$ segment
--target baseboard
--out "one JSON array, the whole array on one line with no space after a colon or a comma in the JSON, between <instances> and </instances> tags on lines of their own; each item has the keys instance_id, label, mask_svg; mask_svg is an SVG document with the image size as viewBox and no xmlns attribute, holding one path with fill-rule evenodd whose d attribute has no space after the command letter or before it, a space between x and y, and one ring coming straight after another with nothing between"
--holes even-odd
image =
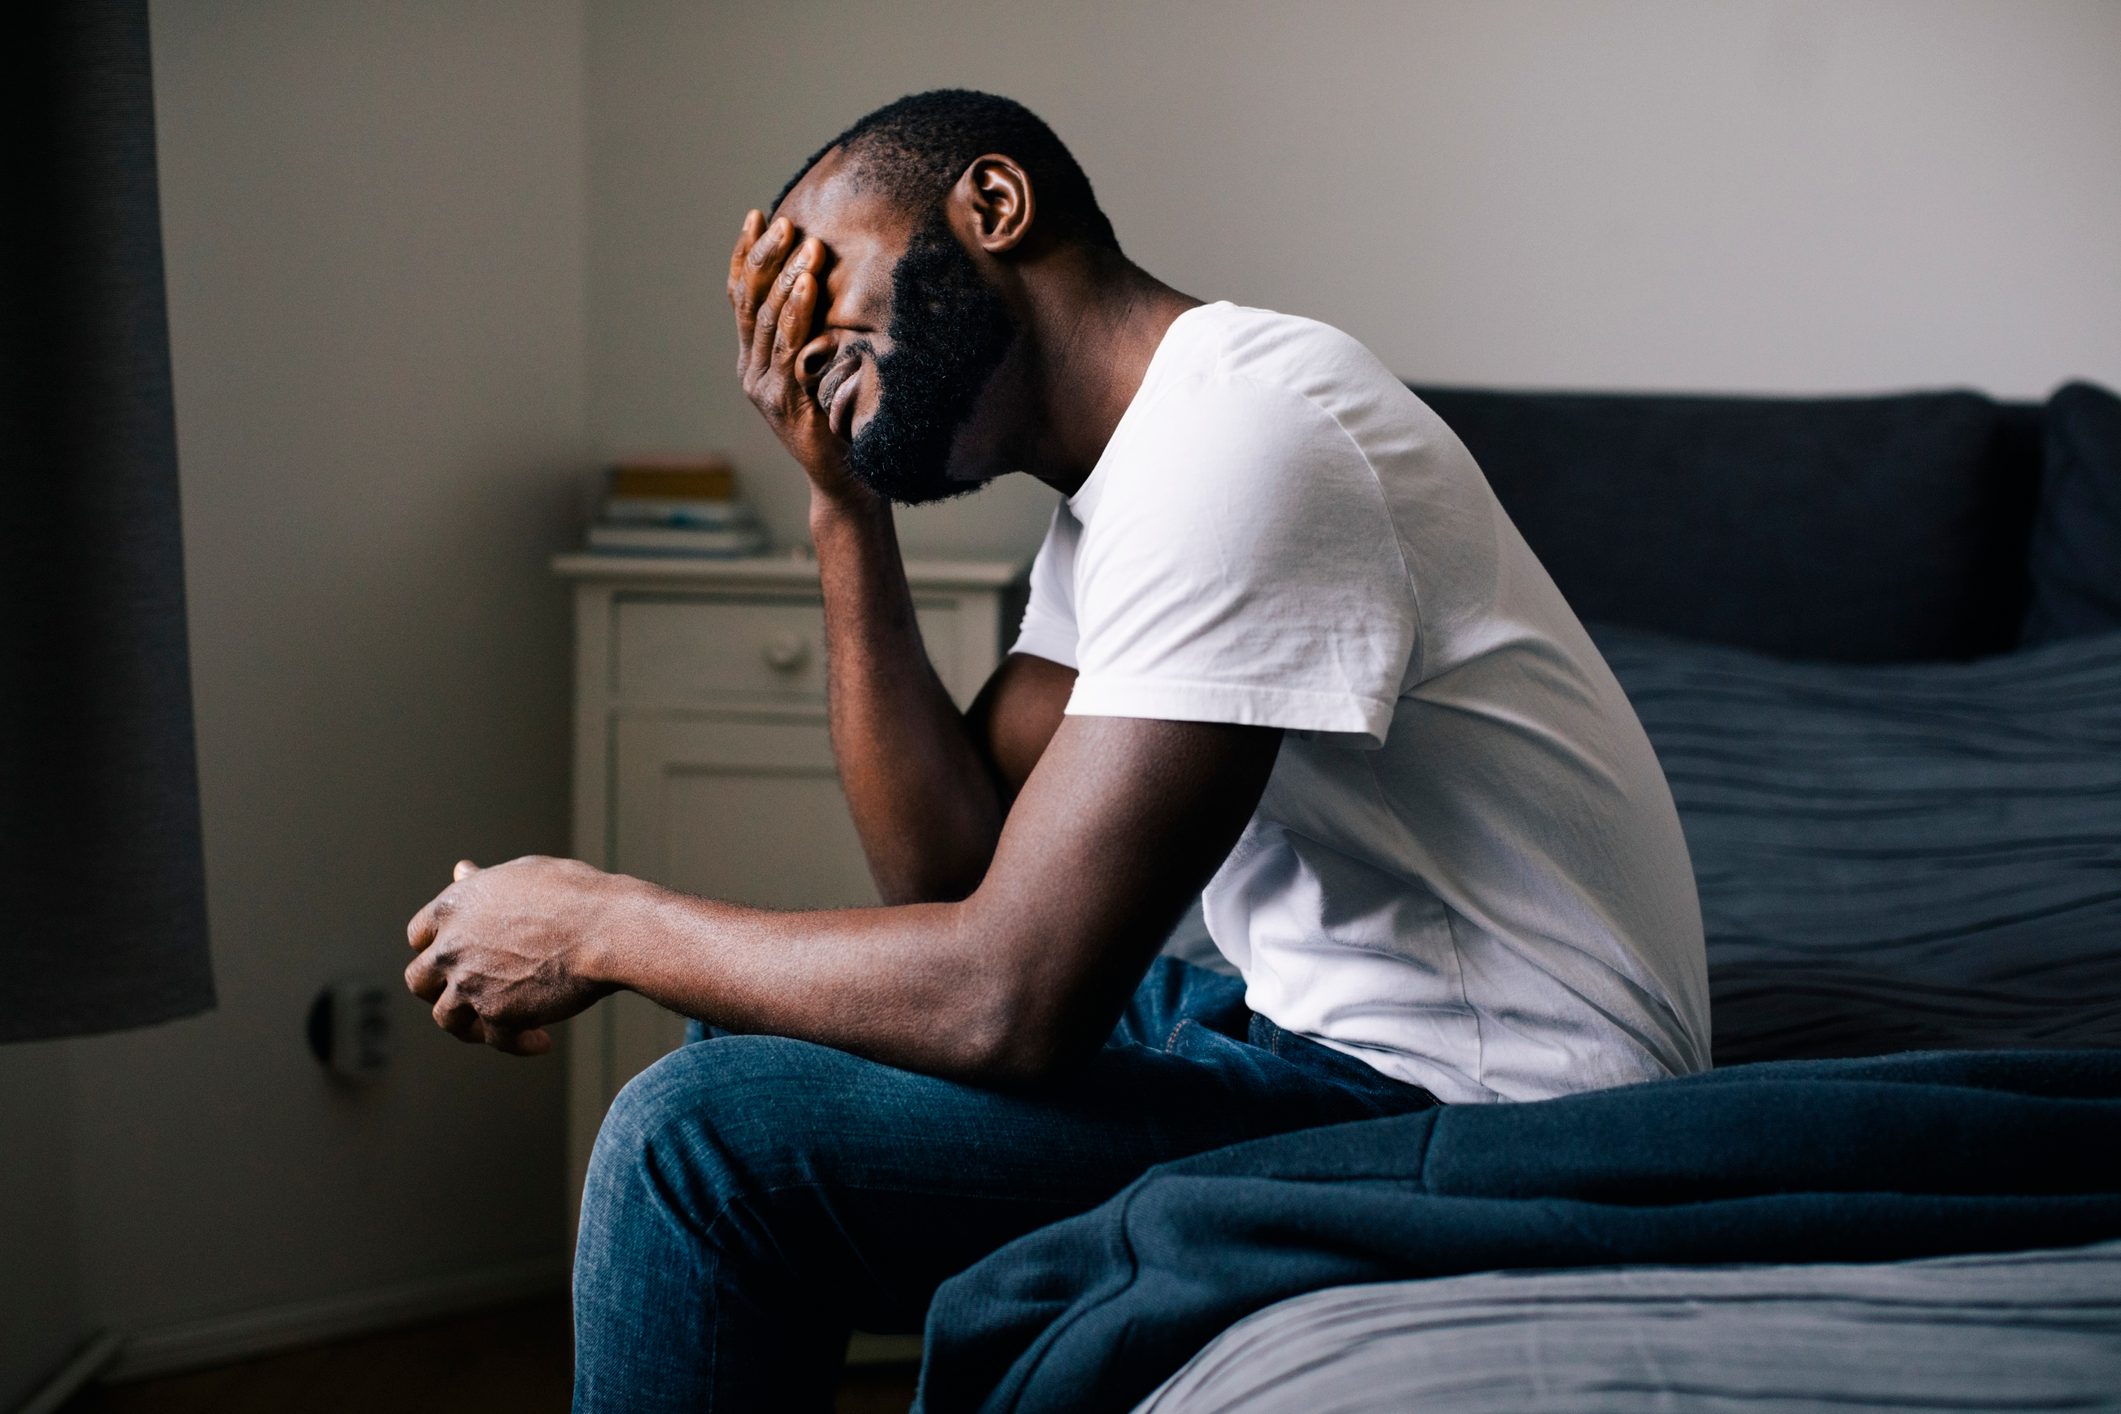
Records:
<instances>
[{"instance_id":1,"label":"baseboard","mask_svg":"<svg viewBox=\"0 0 2121 1414\"><path fill-rule=\"evenodd\" d=\"M330 1296L281 1303L141 1329L121 1340L115 1361L101 1375L107 1381L124 1381L215 1365L276 1351L348 1337L566 1290L569 1262L555 1257L506 1264L460 1273L450 1273Z\"/></svg>"},{"instance_id":2,"label":"baseboard","mask_svg":"<svg viewBox=\"0 0 2121 1414\"><path fill-rule=\"evenodd\" d=\"M116 1334L102 1330L83 1343L58 1370L28 1394L23 1402L15 1406L14 1414L55 1414L78 1392L106 1369L116 1353L119 1343Z\"/></svg>"},{"instance_id":3,"label":"baseboard","mask_svg":"<svg viewBox=\"0 0 2121 1414\"><path fill-rule=\"evenodd\" d=\"M846 1363L851 1366L913 1364L921 1363L924 1338L920 1335L883 1335L856 1331L851 1335L845 1356Z\"/></svg>"}]
</instances>

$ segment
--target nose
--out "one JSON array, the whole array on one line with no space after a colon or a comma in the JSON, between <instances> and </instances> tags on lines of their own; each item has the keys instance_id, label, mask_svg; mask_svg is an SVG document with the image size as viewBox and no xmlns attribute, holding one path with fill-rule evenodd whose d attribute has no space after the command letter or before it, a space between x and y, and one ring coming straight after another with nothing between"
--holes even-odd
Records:
<instances>
[{"instance_id":1,"label":"nose","mask_svg":"<svg viewBox=\"0 0 2121 1414\"><path fill-rule=\"evenodd\" d=\"M800 363L799 375L806 380L814 380L820 377L836 356L836 347L818 340L802 352Z\"/></svg>"}]
</instances>

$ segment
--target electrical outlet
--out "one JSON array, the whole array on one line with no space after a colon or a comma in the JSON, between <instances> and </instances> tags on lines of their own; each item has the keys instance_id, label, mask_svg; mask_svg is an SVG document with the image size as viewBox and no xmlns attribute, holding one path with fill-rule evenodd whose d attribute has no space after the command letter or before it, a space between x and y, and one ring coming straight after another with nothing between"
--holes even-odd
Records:
<instances>
[{"instance_id":1,"label":"electrical outlet","mask_svg":"<svg viewBox=\"0 0 2121 1414\"><path fill-rule=\"evenodd\" d=\"M394 1009L402 999L402 984L397 978L357 977L339 979L322 990L311 1006L307 1026L309 1045L314 1054L334 1075L354 1083L377 1080L389 1066L394 1045Z\"/></svg>"}]
</instances>

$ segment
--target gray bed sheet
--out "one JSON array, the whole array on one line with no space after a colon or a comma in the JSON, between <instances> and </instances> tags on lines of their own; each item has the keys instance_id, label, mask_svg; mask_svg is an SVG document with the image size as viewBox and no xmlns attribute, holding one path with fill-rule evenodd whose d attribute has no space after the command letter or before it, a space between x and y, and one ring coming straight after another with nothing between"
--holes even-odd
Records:
<instances>
[{"instance_id":1,"label":"gray bed sheet","mask_svg":"<svg viewBox=\"0 0 2121 1414\"><path fill-rule=\"evenodd\" d=\"M1522 1271L1334 1288L1291 1299L1254 1314L1218 1336L1136 1410L1136 1414L1380 1414L1423 1410L1459 1414L1620 1411L2121 1410L2121 1241L2080 1248L1872 1264Z\"/></svg>"}]
</instances>

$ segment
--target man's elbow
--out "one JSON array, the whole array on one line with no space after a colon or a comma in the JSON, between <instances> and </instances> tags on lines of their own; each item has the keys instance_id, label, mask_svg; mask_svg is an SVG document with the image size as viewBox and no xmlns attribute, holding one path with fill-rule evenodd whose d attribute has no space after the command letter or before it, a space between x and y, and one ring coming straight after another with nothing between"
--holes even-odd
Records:
<instances>
[{"instance_id":1,"label":"man's elbow","mask_svg":"<svg viewBox=\"0 0 2121 1414\"><path fill-rule=\"evenodd\" d=\"M1128 978L1109 929L1063 909L1028 906L1018 890L988 887L988 880L949 914L952 925L946 952L957 960L956 975L949 984L964 1076L978 1083L1008 1086L1035 1085L1079 1067L1095 1056L1113 1031L1139 972Z\"/></svg>"},{"instance_id":2,"label":"man's elbow","mask_svg":"<svg viewBox=\"0 0 2121 1414\"><path fill-rule=\"evenodd\" d=\"M1035 979L1021 978L1001 987L968 1030L965 1057L968 1074L978 1082L1008 1087L1038 1085L1081 1065L1099 1049L1110 1026L1099 1027L1084 1017L1082 1008L1066 1005L1067 998L1054 995L1060 989L1042 985Z\"/></svg>"},{"instance_id":3,"label":"man's elbow","mask_svg":"<svg viewBox=\"0 0 2121 1414\"><path fill-rule=\"evenodd\" d=\"M1080 1058L1074 1049L1059 1045L1047 1037L1028 1032L1021 1032L979 1041L970 1058L970 1077L977 1083L1003 1088L1034 1086L1061 1073Z\"/></svg>"},{"instance_id":4,"label":"man's elbow","mask_svg":"<svg viewBox=\"0 0 2121 1414\"><path fill-rule=\"evenodd\" d=\"M971 1059L965 1078L975 1083L1001 1089L1033 1087L1064 1074L1082 1064L1095 1047L1059 1044L1041 1037L1022 1036L981 1048Z\"/></svg>"}]
</instances>

